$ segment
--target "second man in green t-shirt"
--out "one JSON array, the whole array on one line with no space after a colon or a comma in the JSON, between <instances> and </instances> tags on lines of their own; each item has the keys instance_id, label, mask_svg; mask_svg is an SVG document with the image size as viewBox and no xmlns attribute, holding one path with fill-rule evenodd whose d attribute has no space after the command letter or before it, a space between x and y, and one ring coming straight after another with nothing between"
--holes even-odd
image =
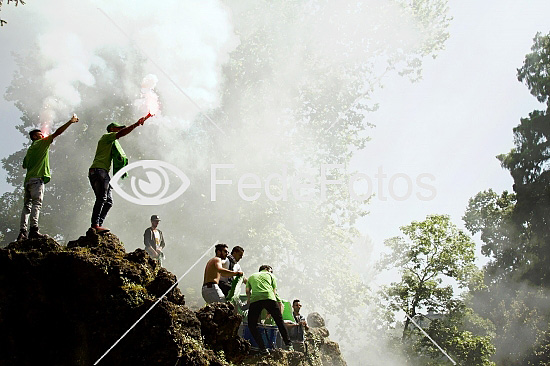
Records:
<instances>
[{"instance_id":1,"label":"second man in green t-shirt","mask_svg":"<svg viewBox=\"0 0 550 366\"><path fill-rule=\"evenodd\" d=\"M112 123L107 126L107 133L102 136L98 142L94 160L89 169L89 180L95 195L95 202L92 213L91 222L91 227L98 232L104 232L110 230L102 226L107 214L113 203L112 198L109 172L113 158L117 159L118 164L113 164L113 172L115 175L117 171L127 164L127 159L118 141L119 138L128 134L138 126L141 126L148 117L142 117L136 122L128 127L116 123Z\"/></svg>"}]
</instances>

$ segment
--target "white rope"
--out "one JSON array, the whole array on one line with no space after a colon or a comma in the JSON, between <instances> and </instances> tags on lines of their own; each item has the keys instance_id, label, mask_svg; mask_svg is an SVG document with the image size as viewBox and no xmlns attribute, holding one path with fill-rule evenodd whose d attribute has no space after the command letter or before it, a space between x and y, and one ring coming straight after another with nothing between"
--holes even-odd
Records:
<instances>
[{"instance_id":1,"label":"white rope","mask_svg":"<svg viewBox=\"0 0 550 366\"><path fill-rule=\"evenodd\" d=\"M100 357L93 365L97 365L116 345L136 326L155 306L175 287L199 262L219 241L216 241L185 273L156 301L129 329Z\"/></svg>"},{"instance_id":2,"label":"white rope","mask_svg":"<svg viewBox=\"0 0 550 366\"><path fill-rule=\"evenodd\" d=\"M405 314L406 317L424 334L441 352L450 360L453 365L457 365L457 364L447 353L443 348L439 346L439 344L432 339L423 328L414 321L407 313L404 309L400 308ZM389 296L382 288L381 290L388 298Z\"/></svg>"}]
</instances>

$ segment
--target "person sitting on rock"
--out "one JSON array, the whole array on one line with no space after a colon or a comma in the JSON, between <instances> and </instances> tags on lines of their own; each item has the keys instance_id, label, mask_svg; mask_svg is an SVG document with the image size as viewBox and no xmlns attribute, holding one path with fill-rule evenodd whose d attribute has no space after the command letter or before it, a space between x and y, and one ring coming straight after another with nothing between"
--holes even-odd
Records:
<instances>
[{"instance_id":1,"label":"person sitting on rock","mask_svg":"<svg viewBox=\"0 0 550 366\"><path fill-rule=\"evenodd\" d=\"M219 281L221 276L231 277L237 275L243 275L243 272L239 271L234 271L223 268L222 261L226 259L228 255L228 245L223 243L215 245L215 256L208 261L205 268L203 285L202 288L202 297L207 303L220 302L225 302L225 296L219 286Z\"/></svg>"},{"instance_id":2,"label":"person sitting on rock","mask_svg":"<svg viewBox=\"0 0 550 366\"><path fill-rule=\"evenodd\" d=\"M254 339L258 345L261 354L269 354L258 329L257 324L263 308L271 315L278 328L287 350L293 349L287 330L284 324L280 305L278 304L276 292L277 286L275 276L274 278L272 267L268 265L262 265L257 273L252 274L248 279L246 286L246 292L249 304L248 321L248 327Z\"/></svg>"},{"instance_id":3,"label":"person sitting on rock","mask_svg":"<svg viewBox=\"0 0 550 366\"><path fill-rule=\"evenodd\" d=\"M162 260L164 259L164 255L163 250L165 246L165 243L162 231L158 229L158 225L161 220L158 215L152 215L150 219L151 223L151 227L147 228L144 233L144 241L145 249L153 259L159 260L162 265Z\"/></svg>"},{"instance_id":4,"label":"person sitting on rock","mask_svg":"<svg viewBox=\"0 0 550 366\"><path fill-rule=\"evenodd\" d=\"M78 122L78 117L74 114L71 119L59 128L52 134L45 138L41 130L37 129L30 131L29 135L32 141L23 161L23 166L27 171L24 182L24 204L21 216L20 225L20 232L16 241L26 240L28 238L45 238L46 235L39 233L38 220L43 200L45 184L49 182L51 177L49 159L49 154L50 146L55 138L60 135L72 124ZM27 232L27 221L30 221L30 233Z\"/></svg>"}]
</instances>

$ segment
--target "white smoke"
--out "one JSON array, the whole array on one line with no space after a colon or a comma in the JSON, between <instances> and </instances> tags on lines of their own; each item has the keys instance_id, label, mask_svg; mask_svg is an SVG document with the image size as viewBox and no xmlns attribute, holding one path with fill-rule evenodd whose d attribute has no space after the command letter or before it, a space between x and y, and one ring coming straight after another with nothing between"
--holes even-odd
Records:
<instances>
[{"instance_id":1,"label":"white smoke","mask_svg":"<svg viewBox=\"0 0 550 366\"><path fill-rule=\"evenodd\" d=\"M63 118L77 111L82 101L78 88L80 84L91 86L96 82L89 69L94 65L101 67L105 62L96 54L99 49L109 47L128 47L132 45L144 57L150 57L145 70L162 77L154 82L155 86L144 88L152 89L158 84L157 89L163 93L163 107L165 115L169 114L176 125L188 125L200 110L186 100L178 89L182 89L204 110L217 106L221 76L221 67L228 59L228 55L238 44L238 39L234 34L229 13L219 0L184 1L168 0L159 5L153 2L109 1L84 1L56 0L52 2L37 2L23 9L35 12L41 19L43 31L37 41L40 54L49 68L45 78L52 93L43 102L43 111L40 117L43 129L50 129L56 117ZM141 86L130 84L131 93L138 95ZM141 116L143 110L136 108L136 118Z\"/></svg>"},{"instance_id":2,"label":"white smoke","mask_svg":"<svg viewBox=\"0 0 550 366\"><path fill-rule=\"evenodd\" d=\"M78 85L94 85L95 81L89 67L96 66L102 71L105 61L98 56L97 50L134 47L141 56L150 58L144 71L147 75L140 84L131 79L132 73L128 73L125 80L113 80L123 83L127 95L136 95L136 119L150 112L157 115L146 123L161 124L165 128L159 129L157 143L164 147L162 160L190 162L186 173L193 169L206 171L211 161L195 151L190 151L186 157L178 132L188 129L197 113L218 107L222 78L222 67L239 44L234 27L243 38L265 29L268 50L257 58L268 67L258 70L257 80L265 80L241 91L243 104L248 103L243 121L238 122L242 138L219 146L220 151L225 149L227 162L245 164L249 171L265 171L289 164L273 152L282 151L292 142L292 126L295 116L291 113L294 103L303 103L296 95L300 88L320 94L328 90L338 93L344 92L359 78L367 80L384 72L390 58L395 62L409 50L422 48L428 34L410 11L391 2L380 0L325 2L323 6L305 2L296 8L295 17L288 16L288 3L251 0L228 2L231 12L218 0L166 0L162 2L89 0L78 1L54 0L47 2L33 2L32 7L42 19L44 31L39 39L39 51L49 68L46 79L52 94L44 100L41 121L49 127L53 121L78 111L79 104L94 104L89 100L82 101ZM373 274L365 268L364 256L372 254L372 244L364 240L356 242L352 248L357 260L353 264L365 270L360 273L367 282ZM341 75L337 69L343 65L361 65L366 75ZM171 263L184 263L188 253L171 244L174 255ZM265 96L264 103L250 103L257 95ZM303 289L304 300L317 288ZM198 104L199 109L183 95L181 89ZM350 360L356 364L365 364L363 359ZM293 162L298 165L302 157L296 155ZM250 11L254 16L239 16ZM227 212L233 212L234 207L228 205ZM330 79L323 84L326 74ZM309 303L311 307L323 305Z\"/></svg>"},{"instance_id":3,"label":"white smoke","mask_svg":"<svg viewBox=\"0 0 550 366\"><path fill-rule=\"evenodd\" d=\"M158 78L153 74L146 75L142 81L140 98L135 101L134 105L137 109L137 115L145 116L149 113L156 116L160 117L160 109L159 98L157 94L154 90L158 82Z\"/></svg>"}]
</instances>

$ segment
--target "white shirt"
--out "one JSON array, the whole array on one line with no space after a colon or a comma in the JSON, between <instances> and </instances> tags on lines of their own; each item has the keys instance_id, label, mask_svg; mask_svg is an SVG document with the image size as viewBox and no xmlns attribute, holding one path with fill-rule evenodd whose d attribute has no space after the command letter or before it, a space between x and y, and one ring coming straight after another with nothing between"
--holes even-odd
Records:
<instances>
[{"instance_id":1,"label":"white shirt","mask_svg":"<svg viewBox=\"0 0 550 366\"><path fill-rule=\"evenodd\" d=\"M226 260L222 260L222 267L226 269L230 269L229 268L230 261L229 258L224 259ZM233 271L240 272L238 271L242 272L242 270L238 262L234 265ZM223 281L228 281L229 277L227 277L221 276L220 280Z\"/></svg>"}]
</instances>

